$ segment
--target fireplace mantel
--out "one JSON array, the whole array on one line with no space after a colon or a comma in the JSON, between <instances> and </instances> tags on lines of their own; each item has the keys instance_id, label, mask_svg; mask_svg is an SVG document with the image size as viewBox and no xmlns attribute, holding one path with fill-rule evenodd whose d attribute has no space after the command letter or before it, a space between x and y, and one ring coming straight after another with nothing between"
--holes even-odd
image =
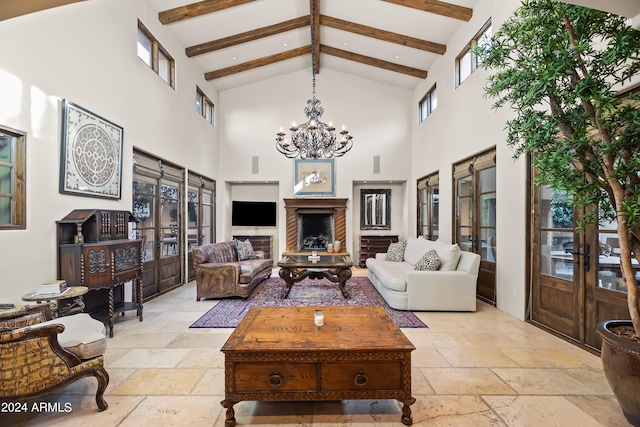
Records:
<instances>
[{"instance_id":1,"label":"fireplace mantel","mask_svg":"<svg viewBox=\"0 0 640 427\"><path fill-rule=\"evenodd\" d=\"M346 252L345 244L346 240L346 208L348 199L344 198L285 198L284 203L286 214L286 253L298 253L298 209L329 209L333 210L334 218L334 229L335 239L340 241L342 244L341 254Z\"/></svg>"}]
</instances>

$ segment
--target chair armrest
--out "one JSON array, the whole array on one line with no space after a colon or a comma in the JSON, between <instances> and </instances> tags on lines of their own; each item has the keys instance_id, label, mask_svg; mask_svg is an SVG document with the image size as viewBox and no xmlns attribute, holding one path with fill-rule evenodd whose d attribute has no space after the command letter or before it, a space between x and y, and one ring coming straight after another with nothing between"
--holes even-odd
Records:
<instances>
[{"instance_id":1,"label":"chair armrest","mask_svg":"<svg viewBox=\"0 0 640 427\"><path fill-rule=\"evenodd\" d=\"M222 264L218 263L205 263L196 265L195 264L196 278L197 283L217 287L221 289L225 286L234 285L234 286L239 282L239 277L237 263L226 263Z\"/></svg>"},{"instance_id":2,"label":"chair armrest","mask_svg":"<svg viewBox=\"0 0 640 427\"><path fill-rule=\"evenodd\" d=\"M476 303L476 288L477 276L461 271L407 271L405 276L407 283L407 294L409 305L408 309L419 307L423 310L452 310L475 311Z\"/></svg>"},{"instance_id":3,"label":"chair armrest","mask_svg":"<svg viewBox=\"0 0 640 427\"><path fill-rule=\"evenodd\" d=\"M38 342L37 347L29 345L28 348L36 350L40 355L39 357L44 358L49 351L53 353L70 368L76 366L82 362L77 356L63 348L59 343L57 335L63 332L65 328L62 324L49 324L40 326L36 325L14 329L8 332L0 333L0 347L20 345L33 340Z\"/></svg>"}]
</instances>

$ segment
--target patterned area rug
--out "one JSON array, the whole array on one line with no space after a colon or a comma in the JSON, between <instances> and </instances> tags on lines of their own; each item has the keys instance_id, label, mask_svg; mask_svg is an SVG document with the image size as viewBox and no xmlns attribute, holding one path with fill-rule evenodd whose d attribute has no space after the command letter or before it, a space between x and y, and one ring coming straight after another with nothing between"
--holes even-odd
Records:
<instances>
[{"instance_id":1,"label":"patterned area rug","mask_svg":"<svg viewBox=\"0 0 640 427\"><path fill-rule=\"evenodd\" d=\"M368 306L379 305L383 307L400 328L423 328L427 327L416 315L409 311L401 311L390 308L386 302L366 277L358 277L349 279L346 284L346 288L351 295L351 299L345 299L340 292L338 284L325 279L319 280L306 279L294 284L287 299L280 298L286 287L283 279L270 277L259 284L248 298L244 300L239 298L227 298L222 300L193 324L189 328L235 328L251 306L313 306L317 305L334 306L344 306L353 305Z\"/></svg>"}]
</instances>

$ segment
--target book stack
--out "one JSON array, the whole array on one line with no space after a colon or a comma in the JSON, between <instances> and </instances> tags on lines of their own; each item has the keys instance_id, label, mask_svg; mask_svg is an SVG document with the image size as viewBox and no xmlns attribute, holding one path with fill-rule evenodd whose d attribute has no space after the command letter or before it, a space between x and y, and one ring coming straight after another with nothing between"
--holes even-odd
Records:
<instances>
[{"instance_id":1,"label":"book stack","mask_svg":"<svg viewBox=\"0 0 640 427\"><path fill-rule=\"evenodd\" d=\"M40 285L34 295L35 296L39 296L56 295L64 293L68 289L67 286L66 281L62 280L56 280L54 281L47 282L44 284Z\"/></svg>"}]
</instances>

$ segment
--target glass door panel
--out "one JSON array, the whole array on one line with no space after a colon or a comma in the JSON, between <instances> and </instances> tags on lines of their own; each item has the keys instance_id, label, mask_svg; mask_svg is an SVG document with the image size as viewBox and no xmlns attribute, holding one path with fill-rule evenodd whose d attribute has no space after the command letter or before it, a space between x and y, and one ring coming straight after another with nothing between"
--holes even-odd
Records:
<instances>
[{"instance_id":1,"label":"glass door panel","mask_svg":"<svg viewBox=\"0 0 640 427\"><path fill-rule=\"evenodd\" d=\"M461 249L462 250L471 252L475 251L475 248L473 238L473 202L472 198L473 194L473 185L472 176L459 179L458 182L458 207L457 231L458 243Z\"/></svg>"},{"instance_id":2,"label":"glass door panel","mask_svg":"<svg viewBox=\"0 0 640 427\"><path fill-rule=\"evenodd\" d=\"M601 224L598 235L598 281L597 286L601 288L626 293L627 288L622 278L622 273L620 265L620 249L619 238L617 232L617 220ZM632 257L632 264L635 270L636 279L640 281L640 266L635 258L636 257Z\"/></svg>"},{"instance_id":3,"label":"glass door panel","mask_svg":"<svg viewBox=\"0 0 640 427\"><path fill-rule=\"evenodd\" d=\"M214 235L214 193L212 189L204 188L202 191L202 215L200 244L211 243L215 242Z\"/></svg>"},{"instance_id":4,"label":"glass door panel","mask_svg":"<svg viewBox=\"0 0 640 427\"><path fill-rule=\"evenodd\" d=\"M136 231L137 238L142 239L142 257L144 262L155 260L156 254L155 221L156 191L156 180L150 178L140 177L136 177L133 182L133 214L140 221L133 226Z\"/></svg>"},{"instance_id":5,"label":"glass door panel","mask_svg":"<svg viewBox=\"0 0 640 427\"><path fill-rule=\"evenodd\" d=\"M431 240L437 240L439 237L439 186L437 185L432 187L432 193L430 197L430 213L431 235Z\"/></svg>"},{"instance_id":6,"label":"glass door panel","mask_svg":"<svg viewBox=\"0 0 640 427\"><path fill-rule=\"evenodd\" d=\"M480 192L480 231L481 249L480 253L483 261L496 263L496 251L497 247L496 236L496 167L485 169L478 172Z\"/></svg>"},{"instance_id":7,"label":"glass door panel","mask_svg":"<svg viewBox=\"0 0 640 427\"><path fill-rule=\"evenodd\" d=\"M178 246L180 241L179 230L179 187L175 184L161 181L161 197L160 214L161 222L160 226L161 240L161 250L160 257L174 256L178 254Z\"/></svg>"},{"instance_id":8,"label":"glass door panel","mask_svg":"<svg viewBox=\"0 0 640 427\"><path fill-rule=\"evenodd\" d=\"M188 252L190 252L199 245L199 231L200 226L199 219L199 209L200 205L199 200L199 192L197 187L190 186L187 194L188 210L188 221L187 225L188 235Z\"/></svg>"}]
</instances>

